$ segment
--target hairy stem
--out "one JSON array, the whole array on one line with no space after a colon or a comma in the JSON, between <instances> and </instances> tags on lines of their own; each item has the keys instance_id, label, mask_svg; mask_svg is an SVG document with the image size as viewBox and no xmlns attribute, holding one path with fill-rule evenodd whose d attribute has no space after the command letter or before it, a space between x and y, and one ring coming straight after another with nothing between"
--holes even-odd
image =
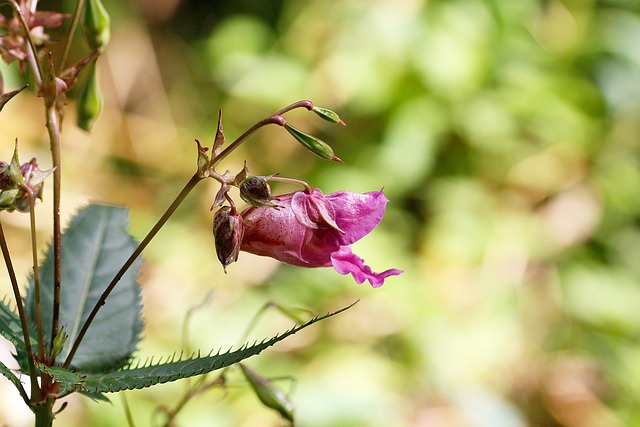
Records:
<instances>
[{"instance_id":1,"label":"hairy stem","mask_svg":"<svg viewBox=\"0 0 640 427\"><path fill-rule=\"evenodd\" d=\"M46 110L46 126L50 141L50 147L53 165L55 169L53 172L53 248L54 270L53 285L54 283L53 308L51 330L51 341L50 345L53 346L53 338L57 336L58 332L61 279L61 222L60 217L61 185L60 124L58 114L54 105L47 105ZM52 350L52 358L55 357Z\"/></svg>"},{"instance_id":2,"label":"hairy stem","mask_svg":"<svg viewBox=\"0 0 640 427\"><path fill-rule=\"evenodd\" d=\"M31 345L30 336L27 323L27 319L15 272L4 233L2 223L0 223L0 247L2 252L9 276L12 287L20 321L25 344L26 356L28 364L32 399L37 400L40 398L40 392L37 380L37 373L33 358L33 351ZM20 390L20 394L28 403L28 399L24 390Z\"/></svg>"},{"instance_id":3,"label":"hairy stem","mask_svg":"<svg viewBox=\"0 0 640 427\"><path fill-rule=\"evenodd\" d=\"M190 179L172 203L125 262L109 284L98 300L84 323L77 336L63 365L64 369L69 367L76 352L89 327L100 309L105 303L108 297L123 276L173 214L187 196L203 178L199 177L196 172Z\"/></svg>"}]
</instances>

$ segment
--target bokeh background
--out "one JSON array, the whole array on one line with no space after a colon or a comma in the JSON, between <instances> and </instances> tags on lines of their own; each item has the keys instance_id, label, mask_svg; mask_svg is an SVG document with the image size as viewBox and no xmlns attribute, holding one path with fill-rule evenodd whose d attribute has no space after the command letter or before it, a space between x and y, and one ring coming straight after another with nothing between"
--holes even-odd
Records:
<instances>
[{"instance_id":1,"label":"bokeh background","mask_svg":"<svg viewBox=\"0 0 640 427\"><path fill-rule=\"evenodd\" d=\"M217 189L213 182L200 185L148 249L142 279L146 336L135 356L168 355L179 349L207 351L236 345L256 312L269 301L324 313L360 300L350 311L308 329L246 363L291 393L299 427L522 427L526 426L609 427L640 425L640 76L640 4L634 0L350 0L262 1L105 0L112 19L112 42L99 62L105 109L90 135L75 128L72 100L64 122L63 215L67 220L79 206L94 201L128 205L131 210L131 232L141 239L195 170L195 139L212 142L218 109L222 108L228 140L282 106L303 98L339 112L348 127L333 126L302 110L288 115L293 124L330 142L345 164L324 163L303 150L280 128L264 128L220 167L237 173L245 159L252 173L302 178L325 192L384 190L390 201L383 224L353 248L375 269L400 268L406 271L377 290L327 269L304 270L243 253L225 276L214 255L210 207ZM195 396L175 420L175 426L281 426L279 415L261 406L237 372L229 371L227 387ZM48 157L42 105L33 93L22 93L0 113L1 157L10 158L14 137L45 166ZM136 426L164 425L158 408L174 406L189 384L181 382L125 393ZM127 426L122 396L111 395L112 404L100 404L72 396L57 425ZM19 270L25 278L30 269L27 216L1 215ZM0 426L31 426L31 417L8 382L0 381ZM292 321L269 310L248 336L253 341L290 328ZM49 192L39 213L42 246L49 240ZM15 68L1 66L7 89L22 82ZM41 1L42 8L72 9L74 2ZM79 40L72 52L77 59L86 51ZM2 361L10 360L10 348L2 342ZM11 293L5 277L0 292Z\"/></svg>"}]
</instances>

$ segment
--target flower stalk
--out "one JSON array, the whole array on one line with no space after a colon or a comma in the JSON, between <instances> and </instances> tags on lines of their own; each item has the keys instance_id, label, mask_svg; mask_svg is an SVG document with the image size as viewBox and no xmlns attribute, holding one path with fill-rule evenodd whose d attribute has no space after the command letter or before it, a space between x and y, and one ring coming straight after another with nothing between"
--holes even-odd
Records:
<instances>
[{"instance_id":1,"label":"flower stalk","mask_svg":"<svg viewBox=\"0 0 640 427\"><path fill-rule=\"evenodd\" d=\"M14 295L22 330L23 336L25 343L25 349L29 372L31 391L31 399L37 401L40 397L40 391L37 379L37 372L35 367L33 350L31 346L30 334L27 323L27 318L24 307L23 302L18 283L1 221L0 224L0 249L2 252ZM20 393L24 400L29 404L29 400L23 388L19 388Z\"/></svg>"},{"instance_id":2,"label":"flower stalk","mask_svg":"<svg viewBox=\"0 0 640 427\"><path fill-rule=\"evenodd\" d=\"M24 191L28 194L30 222L31 239L33 272L33 279L35 295L36 325L38 348L38 355L40 360L44 360L45 356L43 333L42 314L41 304L40 283L37 247L35 213L35 198L32 190L25 185Z\"/></svg>"},{"instance_id":3,"label":"flower stalk","mask_svg":"<svg viewBox=\"0 0 640 427\"><path fill-rule=\"evenodd\" d=\"M89 327L110 294L123 276L148 245L190 193L203 178L199 176L195 173L181 191L171 204L125 262L103 292L88 316L74 341L69 353L63 364L64 369L69 367L77 350Z\"/></svg>"},{"instance_id":4,"label":"flower stalk","mask_svg":"<svg viewBox=\"0 0 640 427\"><path fill-rule=\"evenodd\" d=\"M53 281L54 285L53 296L53 308L51 330L51 337L57 336L59 327L59 317L61 282L61 220L60 215L61 193L61 145L59 116L54 105L49 105L46 109L47 118L46 122L46 126L50 141L50 147L52 162L55 168L53 172L53 210L52 214L53 222L53 243L54 265L54 274ZM56 356L52 355L53 360Z\"/></svg>"}]
</instances>

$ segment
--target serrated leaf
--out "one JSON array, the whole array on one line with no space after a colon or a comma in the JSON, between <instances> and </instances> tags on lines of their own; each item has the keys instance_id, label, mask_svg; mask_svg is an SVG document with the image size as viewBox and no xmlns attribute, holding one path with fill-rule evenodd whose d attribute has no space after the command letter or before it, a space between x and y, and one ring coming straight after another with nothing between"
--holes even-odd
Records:
<instances>
[{"instance_id":1,"label":"serrated leaf","mask_svg":"<svg viewBox=\"0 0 640 427\"><path fill-rule=\"evenodd\" d=\"M302 325L297 326L282 334L274 336L270 339L251 346L245 346L237 350L206 356L155 364L151 364L147 366L127 368L115 372L103 373L87 373L84 385L89 392L105 393L144 388L159 384L204 374L229 366L261 352L267 348L286 338L315 323L340 313L352 307L355 303L344 308L321 317L317 317Z\"/></svg>"},{"instance_id":2,"label":"serrated leaf","mask_svg":"<svg viewBox=\"0 0 640 427\"><path fill-rule=\"evenodd\" d=\"M69 337L59 357L64 361L82 325L104 290L137 245L136 241L127 233L128 211L121 207L94 204L81 209L71 221L67 229L63 234L61 244L61 285L60 326L65 325ZM128 362L139 341L142 327L140 297L140 290L136 280L141 261L137 260L120 281L94 320L78 349L72 362L73 367L88 371L102 371L121 367ZM45 342L48 346L51 341L51 328L53 305L53 254L50 248L40 269L42 316ZM32 279L26 298L27 316L32 322L35 318L35 294Z\"/></svg>"},{"instance_id":3,"label":"serrated leaf","mask_svg":"<svg viewBox=\"0 0 640 427\"><path fill-rule=\"evenodd\" d=\"M1 362L0 363L0 373L1 373L8 379L22 392L23 388L22 384L19 378L5 365Z\"/></svg>"},{"instance_id":4,"label":"serrated leaf","mask_svg":"<svg viewBox=\"0 0 640 427\"><path fill-rule=\"evenodd\" d=\"M57 395L62 396L74 391L85 391L84 382L84 374L81 372L75 372L59 367L50 367L38 362L35 362L36 368L53 378L59 385L60 389L57 393Z\"/></svg>"},{"instance_id":5,"label":"serrated leaf","mask_svg":"<svg viewBox=\"0 0 640 427\"><path fill-rule=\"evenodd\" d=\"M0 301L0 334L14 345L18 350L25 350L25 343L22 336L22 330L18 316L8 305L5 301Z\"/></svg>"}]
</instances>

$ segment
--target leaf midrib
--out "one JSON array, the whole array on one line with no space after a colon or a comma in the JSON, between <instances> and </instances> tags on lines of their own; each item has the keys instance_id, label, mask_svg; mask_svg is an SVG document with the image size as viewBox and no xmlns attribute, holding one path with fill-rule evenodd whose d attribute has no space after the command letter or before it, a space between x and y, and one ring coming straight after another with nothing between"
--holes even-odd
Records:
<instances>
[{"instance_id":1,"label":"leaf midrib","mask_svg":"<svg viewBox=\"0 0 640 427\"><path fill-rule=\"evenodd\" d=\"M76 314L72 323L73 327L72 331L69 331L67 342L72 343L74 342L79 330L82 317L88 296L94 274L91 272L94 272L99 258L102 251L102 244L105 239L107 229L109 225L109 221L99 221L100 227L98 234L98 245L94 245L95 249L90 265L92 267L86 271L84 284L82 293ZM107 211L101 210L101 220L110 213ZM65 358L70 350L69 346L65 356Z\"/></svg>"}]
</instances>

